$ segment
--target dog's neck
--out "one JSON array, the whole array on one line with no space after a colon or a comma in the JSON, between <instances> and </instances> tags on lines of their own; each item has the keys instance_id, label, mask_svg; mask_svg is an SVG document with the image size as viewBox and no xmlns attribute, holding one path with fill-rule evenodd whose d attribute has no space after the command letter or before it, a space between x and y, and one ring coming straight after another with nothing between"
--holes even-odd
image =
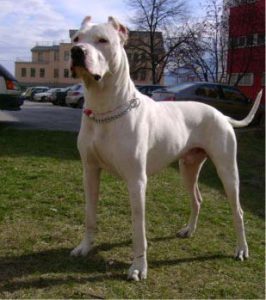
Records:
<instances>
[{"instance_id":1,"label":"dog's neck","mask_svg":"<svg viewBox=\"0 0 266 300\"><path fill-rule=\"evenodd\" d=\"M84 107L92 110L96 112L102 113L113 110L127 102L136 97L137 92L134 84L130 77L129 67L126 54L123 48L123 51L121 63L116 73L112 74L107 73L101 81L93 84L85 85L85 102Z\"/></svg>"}]
</instances>

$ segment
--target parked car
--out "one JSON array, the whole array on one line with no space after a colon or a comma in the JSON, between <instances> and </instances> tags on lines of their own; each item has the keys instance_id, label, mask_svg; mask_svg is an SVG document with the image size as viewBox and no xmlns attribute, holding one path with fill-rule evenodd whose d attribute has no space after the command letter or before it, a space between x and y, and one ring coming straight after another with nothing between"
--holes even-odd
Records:
<instances>
[{"instance_id":1,"label":"parked car","mask_svg":"<svg viewBox=\"0 0 266 300\"><path fill-rule=\"evenodd\" d=\"M33 98L36 93L40 93L45 92L49 90L49 87L43 86L37 86L35 87L28 87L25 92L24 91L21 95L21 98L24 100L33 100Z\"/></svg>"},{"instance_id":2,"label":"parked car","mask_svg":"<svg viewBox=\"0 0 266 300\"><path fill-rule=\"evenodd\" d=\"M77 108L82 108L84 103L84 96L83 85L79 84L76 85L75 85L67 92L66 101L66 105L69 106Z\"/></svg>"},{"instance_id":3,"label":"parked car","mask_svg":"<svg viewBox=\"0 0 266 300\"><path fill-rule=\"evenodd\" d=\"M152 97L155 101L196 101L204 103L213 106L224 114L233 118L238 119L242 119L246 117L252 106L253 101L247 97L236 87L230 86L223 84L200 82L191 82L189 83L185 83L155 91L153 92ZM252 124L263 124L265 116L264 115L265 111L263 106L261 105L258 111Z\"/></svg>"},{"instance_id":4,"label":"parked car","mask_svg":"<svg viewBox=\"0 0 266 300\"><path fill-rule=\"evenodd\" d=\"M51 101L51 99L56 92L60 90L60 88L54 88L50 89L44 92L40 92L39 94L39 92L34 94L33 99L35 101L42 102L47 101Z\"/></svg>"},{"instance_id":5,"label":"parked car","mask_svg":"<svg viewBox=\"0 0 266 300\"><path fill-rule=\"evenodd\" d=\"M151 97L153 92L159 89L161 89L164 87L161 85L138 85L136 86L139 91L144 94L150 97Z\"/></svg>"},{"instance_id":6,"label":"parked car","mask_svg":"<svg viewBox=\"0 0 266 300\"><path fill-rule=\"evenodd\" d=\"M59 105L64 106L66 105L65 98L66 100L67 93L71 88L72 87L67 87L65 88L61 88L59 91L55 92L51 98L51 102L55 105Z\"/></svg>"},{"instance_id":7,"label":"parked car","mask_svg":"<svg viewBox=\"0 0 266 300\"><path fill-rule=\"evenodd\" d=\"M1 64L0 67L0 109L11 110L19 110L21 105L23 104L23 101L20 99L21 89L17 81L14 76L7 71Z\"/></svg>"}]
</instances>

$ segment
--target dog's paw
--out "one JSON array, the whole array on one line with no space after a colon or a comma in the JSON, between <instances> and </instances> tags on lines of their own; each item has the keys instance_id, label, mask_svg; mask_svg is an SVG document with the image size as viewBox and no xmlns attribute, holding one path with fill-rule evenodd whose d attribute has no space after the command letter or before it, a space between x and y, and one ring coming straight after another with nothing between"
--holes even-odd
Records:
<instances>
[{"instance_id":1,"label":"dog's paw","mask_svg":"<svg viewBox=\"0 0 266 300\"><path fill-rule=\"evenodd\" d=\"M132 264L130 268L129 267L128 278L130 280L137 281L142 280L147 278L147 263L146 256L142 256L134 259Z\"/></svg>"},{"instance_id":2,"label":"dog's paw","mask_svg":"<svg viewBox=\"0 0 266 300\"><path fill-rule=\"evenodd\" d=\"M183 228L177 233L178 238L179 237L184 238L188 238L192 236L195 231L194 229L189 226L187 226Z\"/></svg>"},{"instance_id":3,"label":"dog's paw","mask_svg":"<svg viewBox=\"0 0 266 300\"><path fill-rule=\"evenodd\" d=\"M84 239L77 247L73 249L70 253L71 256L86 256L92 248L92 241L91 243L88 239Z\"/></svg>"},{"instance_id":4,"label":"dog's paw","mask_svg":"<svg viewBox=\"0 0 266 300\"><path fill-rule=\"evenodd\" d=\"M240 245L242 246L237 246L236 250L235 251L235 258L238 260L243 261L244 259L248 259L249 255L249 253L248 246L246 245Z\"/></svg>"}]
</instances>

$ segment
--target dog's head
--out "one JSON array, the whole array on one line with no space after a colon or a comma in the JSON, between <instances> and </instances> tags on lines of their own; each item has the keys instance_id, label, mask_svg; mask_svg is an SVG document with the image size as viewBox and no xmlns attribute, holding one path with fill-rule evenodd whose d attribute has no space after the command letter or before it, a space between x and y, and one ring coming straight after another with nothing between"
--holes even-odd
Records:
<instances>
[{"instance_id":1,"label":"dog's head","mask_svg":"<svg viewBox=\"0 0 266 300\"><path fill-rule=\"evenodd\" d=\"M122 49L128 37L128 31L126 27L121 24L113 17L109 17L107 23L96 25L91 22L91 17L86 17L83 21L80 28L72 38L72 42L73 46L71 50L71 66L72 76L75 77L81 78L88 84L102 81L106 74L114 74L119 66L121 61Z\"/></svg>"}]
</instances>

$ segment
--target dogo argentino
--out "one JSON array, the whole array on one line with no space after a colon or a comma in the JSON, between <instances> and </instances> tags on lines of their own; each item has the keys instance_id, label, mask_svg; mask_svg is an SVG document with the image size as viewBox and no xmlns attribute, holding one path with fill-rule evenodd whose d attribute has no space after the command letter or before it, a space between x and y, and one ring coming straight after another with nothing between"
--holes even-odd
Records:
<instances>
[{"instance_id":1,"label":"dogo argentino","mask_svg":"<svg viewBox=\"0 0 266 300\"><path fill-rule=\"evenodd\" d=\"M244 120L238 121L229 118L210 106L190 101L178 102L156 102L139 92L130 78L128 59L124 49L124 45L128 37L128 29L111 16L107 23L95 25L91 23L91 17L86 17L83 21L80 29L72 38L73 46L71 50L71 68L73 75L82 79L84 86L85 99L83 115L78 140L78 147L81 157L84 170L84 185L86 201L86 222L84 240L70 253L75 256L81 255L85 256L92 248L96 226L96 208L99 195L100 171L104 169L119 176L126 181L128 189L132 213L133 237L133 250L134 258L128 274L129 279L138 280L147 278L147 260L146 256L147 246L145 230L145 195L148 176L157 172L174 161L179 160L180 168L186 186L191 196L191 213L188 225L179 232L180 237L190 237L195 231L202 200L198 186L198 179L200 171L207 157L213 161L231 205L237 238L236 257L241 260L248 257L248 246L246 241L242 211L239 199L239 177L236 156L237 143L233 127L245 127L251 122L258 107L262 93L260 92L249 114Z\"/></svg>"}]
</instances>

